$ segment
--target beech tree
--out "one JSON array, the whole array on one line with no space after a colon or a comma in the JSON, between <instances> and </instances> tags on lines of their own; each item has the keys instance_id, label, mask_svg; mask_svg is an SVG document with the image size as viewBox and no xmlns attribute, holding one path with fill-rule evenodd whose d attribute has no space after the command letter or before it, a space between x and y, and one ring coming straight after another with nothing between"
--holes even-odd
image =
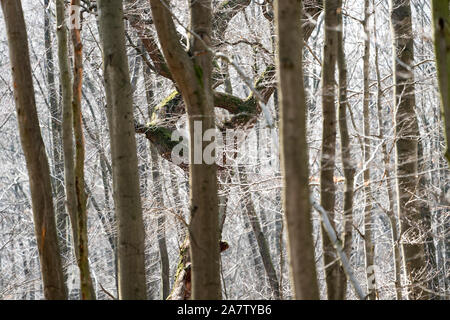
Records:
<instances>
[{"instance_id":1,"label":"beech tree","mask_svg":"<svg viewBox=\"0 0 450 320\"><path fill-rule=\"evenodd\" d=\"M125 48L125 34L123 22L123 4L121 0L106 1L98 1L99 21L103 53L105 85L107 101L109 128L111 143L111 153L113 177L113 184L115 211L118 223L118 261L119 299L146 299L145 263L144 250L144 229L139 184L136 148L136 142L134 134L134 125L132 91Z\"/></svg>"}]
</instances>

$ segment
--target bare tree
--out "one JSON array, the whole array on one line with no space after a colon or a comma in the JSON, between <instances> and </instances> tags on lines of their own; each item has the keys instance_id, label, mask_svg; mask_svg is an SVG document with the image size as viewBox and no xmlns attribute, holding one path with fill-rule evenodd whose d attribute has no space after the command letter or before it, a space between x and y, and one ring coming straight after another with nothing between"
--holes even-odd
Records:
<instances>
[{"instance_id":1,"label":"bare tree","mask_svg":"<svg viewBox=\"0 0 450 320\"><path fill-rule=\"evenodd\" d=\"M285 212L286 223L288 234L288 243L291 275L296 299L319 299L319 293L318 289L312 232L310 197L308 183L309 179L308 156L306 138L306 106L303 79L302 58L301 16L302 2L297 0L276 1L275 12L278 40L278 59L277 63L279 83L279 96L281 115L281 128L280 132L281 148L281 158L284 177L284 184L283 205Z\"/></svg>"},{"instance_id":2,"label":"bare tree","mask_svg":"<svg viewBox=\"0 0 450 320\"><path fill-rule=\"evenodd\" d=\"M394 99L397 109L395 120L396 148L398 212L400 223L400 234L407 276L412 288L409 297L413 299L423 298L423 290L415 284L422 275L425 266L424 247L420 236L422 232L421 219L416 199L417 177L418 146L419 130L415 111L416 107L413 66L414 60L414 43L412 30L411 5L409 0L391 0L391 21L393 34L394 62L395 67L394 76Z\"/></svg>"},{"instance_id":3,"label":"bare tree","mask_svg":"<svg viewBox=\"0 0 450 320\"><path fill-rule=\"evenodd\" d=\"M192 264L192 299L221 299L218 209L216 167L216 163L210 164L205 163L203 157L199 162L195 153L199 148L201 156L206 145L204 141L197 141L199 136L202 140L206 130L215 128L214 99L211 87L212 63L212 55L208 48L211 43L211 30L212 22L211 1L206 0L190 1L190 15L191 21L188 38L189 48L187 53L180 43L180 39L175 27L169 5L170 1L150 0L155 25L163 52L171 73L186 105L189 125L190 143L189 153L190 201L191 220L189 226L190 245Z\"/></svg>"},{"instance_id":4,"label":"bare tree","mask_svg":"<svg viewBox=\"0 0 450 320\"><path fill-rule=\"evenodd\" d=\"M450 0L433 0L432 3L433 25L434 29L434 41L436 60L436 65L438 73L438 80L440 89L441 97L442 111L447 144L447 149L445 155L448 161L450 162L450 149L449 145L450 137L450 59L450 9L449 10Z\"/></svg>"},{"instance_id":5,"label":"bare tree","mask_svg":"<svg viewBox=\"0 0 450 320\"><path fill-rule=\"evenodd\" d=\"M338 15L337 50L337 64L339 72L339 102L338 117L340 137L340 144L341 158L345 181L343 213L344 229L341 239L344 245L344 250L347 257L351 257L352 245L353 219L354 183L355 171L354 162L351 155L351 148L349 131L347 123L347 114L349 106L347 95L347 67L344 46L344 41L343 36L344 32L342 6L342 0L338 0L338 6L339 10ZM337 290L337 299L341 300L345 299L347 291L347 279L341 266L339 272Z\"/></svg>"},{"instance_id":6,"label":"bare tree","mask_svg":"<svg viewBox=\"0 0 450 320\"><path fill-rule=\"evenodd\" d=\"M26 25L24 20L21 1L11 0L2 0L1 4L5 22L8 39L11 70L14 83L14 91L21 142L27 165L32 201L36 238L39 252L44 289L44 295L46 299L67 299L66 290L57 237L49 167L44 145L41 135L36 107L27 39Z\"/></svg>"},{"instance_id":7,"label":"bare tree","mask_svg":"<svg viewBox=\"0 0 450 320\"><path fill-rule=\"evenodd\" d=\"M73 69L72 98L72 112L73 128L75 143L75 167L74 167L77 223L77 237L78 253L77 260L80 271L81 293L81 297L88 300L95 299L95 294L90 273L89 262L87 224L87 200L85 188L85 175L84 171L85 151L85 142L82 125L82 102L83 57L82 52L81 34L79 26L73 26L71 34L74 58ZM80 0L71 0L71 15L81 14L76 8L80 7Z\"/></svg>"},{"instance_id":8,"label":"bare tree","mask_svg":"<svg viewBox=\"0 0 450 320\"><path fill-rule=\"evenodd\" d=\"M322 139L322 147L320 177L320 185L321 205L329 214L332 221L335 215L335 189L334 176L335 164L336 142L336 117L335 94L335 74L337 54L337 28L338 22L337 18L338 6L338 1L325 1L324 5L325 19L325 27L322 69L322 110L323 116ZM336 253L329 239L325 236L323 236L324 261L326 269L326 279L329 299L333 300L337 299L337 280L339 276L339 264L336 259Z\"/></svg>"},{"instance_id":9,"label":"bare tree","mask_svg":"<svg viewBox=\"0 0 450 320\"><path fill-rule=\"evenodd\" d=\"M140 195L136 148L136 142L134 134L134 125L132 91L128 66L128 61L125 48L125 34L123 22L123 5L121 0L98 1L99 20L103 54L105 82L111 144L111 151L115 210L118 222L118 245L119 299L146 299L145 263L144 250L144 228Z\"/></svg>"}]
</instances>

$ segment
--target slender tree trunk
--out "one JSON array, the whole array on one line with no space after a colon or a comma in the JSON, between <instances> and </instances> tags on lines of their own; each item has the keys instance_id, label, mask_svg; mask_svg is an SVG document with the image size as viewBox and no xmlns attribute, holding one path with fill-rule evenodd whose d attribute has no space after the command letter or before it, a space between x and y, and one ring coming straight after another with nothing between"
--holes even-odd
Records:
<instances>
[{"instance_id":1,"label":"slender tree trunk","mask_svg":"<svg viewBox=\"0 0 450 320\"><path fill-rule=\"evenodd\" d=\"M262 229L257 215L255 209L249 190L245 169L243 166L238 166L238 171L240 182L243 187L242 194L247 195L247 198L245 204L245 211L255 236L259 251L269 283L272 292L273 298L280 299L280 289L279 284L267 241Z\"/></svg>"},{"instance_id":2,"label":"slender tree trunk","mask_svg":"<svg viewBox=\"0 0 450 320\"><path fill-rule=\"evenodd\" d=\"M67 26L65 20L66 16L64 0L56 0L56 7L57 30L58 48L59 73L62 96L62 137L64 164L65 201L66 209L71 222L72 235L75 257L78 262L79 256L78 231L78 222L76 208L76 200L74 164L73 120L72 99L72 92L68 50L68 43Z\"/></svg>"},{"instance_id":3,"label":"slender tree trunk","mask_svg":"<svg viewBox=\"0 0 450 320\"><path fill-rule=\"evenodd\" d=\"M164 205L162 196L163 194L162 185L163 181L160 176L161 167L158 153L156 149L153 145L150 145L151 161L151 166L153 189L156 199L155 203L157 208L157 232L159 252L160 256L161 284L161 291L162 299L164 300L170 295L170 273L169 258L166 241L166 232L165 228L166 222L166 214L163 210Z\"/></svg>"},{"instance_id":4,"label":"slender tree trunk","mask_svg":"<svg viewBox=\"0 0 450 320\"><path fill-rule=\"evenodd\" d=\"M338 114L340 135L340 139L342 166L344 171L345 183L343 212L344 230L341 240L344 245L344 251L347 257L350 258L352 246L353 214L354 182L355 170L353 160L351 154L350 137L347 122L347 111L348 107L347 92L347 70L344 46L343 35L344 29L342 16L342 0L339 0L338 6L341 10L338 14L338 24L339 24L337 36L337 62L339 73L339 105ZM340 269L337 287L337 294L336 299L341 300L345 299L347 292L347 279L344 271L341 265Z\"/></svg>"},{"instance_id":5,"label":"slender tree trunk","mask_svg":"<svg viewBox=\"0 0 450 320\"><path fill-rule=\"evenodd\" d=\"M441 100L441 108L443 116L446 141L446 147L445 156L450 164L450 83L450 4L450 0L432 0L432 12L434 35L434 44L436 59L436 64Z\"/></svg>"},{"instance_id":6,"label":"slender tree trunk","mask_svg":"<svg viewBox=\"0 0 450 320\"><path fill-rule=\"evenodd\" d=\"M370 90L369 86L370 66L370 31L368 27L368 22L370 15L370 7L369 0L364 0L364 14L363 27L365 35L364 42L363 67L363 112L364 134L364 158L365 168L363 174L363 178L365 201L364 210L365 232L364 236L365 250L365 262L368 291L368 299L372 300L376 300L376 289L373 287L375 283L374 254L374 246L372 232L373 225L372 212L371 185L370 177L371 175L370 164L369 162L371 157L370 120Z\"/></svg>"},{"instance_id":7,"label":"slender tree trunk","mask_svg":"<svg viewBox=\"0 0 450 320\"><path fill-rule=\"evenodd\" d=\"M40 130L36 107L30 61L28 48L26 27L23 15L21 1L15 0L2 0L1 4L6 27L6 31L8 40L10 61L14 86L14 93L20 137L28 171L36 236L44 288L44 295L46 299L66 299L67 297L61 260L57 237L50 176L50 171Z\"/></svg>"},{"instance_id":8,"label":"slender tree trunk","mask_svg":"<svg viewBox=\"0 0 450 320\"><path fill-rule=\"evenodd\" d=\"M393 186L391 181L392 173L386 142L384 136L384 125L382 109L382 99L383 93L381 85L381 78L379 66L378 50L378 46L375 46L375 66L377 86L377 113L379 133L378 134L380 140L383 141L382 150L382 154L384 165L384 176L386 180L386 184L389 206L387 215L389 220L392 232L392 252L394 260L394 270L395 296L397 300L402 300L401 283L401 253L398 238L397 220L394 211L394 203ZM372 3L374 10L374 42L377 43L377 28L376 19L377 15L375 5L375 0Z\"/></svg>"},{"instance_id":9,"label":"slender tree trunk","mask_svg":"<svg viewBox=\"0 0 450 320\"><path fill-rule=\"evenodd\" d=\"M206 130L215 128L215 120L213 98L213 93L211 87L212 61L212 55L204 45L210 46L211 40L211 0L190 1L191 24L190 29L195 35L189 33L189 54L181 46L171 14L169 10L170 1L150 0L153 18L163 52L171 73L184 99L188 116L190 140L189 170L190 178L190 203L191 219L189 227L190 246L192 261L192 299L221 299L218 207L216 165L206 163L202 155L209 142L204 142L203 137Z\"/></svg>"},{"instance_id":10,"label":"slender tree trunk","mask_svg":"<svg viewBox=\"0 0 450 320\"><path fill-rule=\"evenodd\" d=\"M301 14L302 2L298 0L284 0L275 2L276 31L278 36L278 69L279 86L278 90L281 113L280 136L282 170L284 174L284 185L283 202L288 238L288 249L290 260L290 267L295 299L319 299L319 293L317 279L312 228L309 183L308 148L306 140L306 105L303 81L302 52L303 43L301 23Z\"/></svg>"},{"instance_id":11,"label":"slender tree trunk","mask_svg":"<svg viewBox=\"0 0 450 320\"><path fill-rule=\"evenodd\" d=\"M321 206L329 213L331 223L334 227L335 193L334 173L335 167L336 129L335 85L335 70L337 51L337 21L338 1L327 1L324 3L325 19L325 30L323 56L322 71L322 101L323 113L322 146L320 180ZM332 244L323 231L323 249L324 261L326 268L326 279L328 291L328 299L333 300L338 299L338 293L339 265L336 254Z\"/></svg>"},{"instance_id":12,"label":"slender tree trunk","mask_svg":"<svg viewBox=\"0 0 450 320\"><path fill-rule=\"evenodd\" d=\"M125 34L123 22L123 4L121 0L98 0L100 31L103 51L104 71L110 129L114 198L116 214L118 222L119 299L146 299L145 259L144 250L144 240L145 236L139 187L138 168L136 142L134 132L134 125L132 91L125 47Z\"/></svg>"},{"instance_id":13,"label":"slender tree trunk","mask_svg":"<svg viewBox=\"0 0 450 320\"><path fill-rule=\"evenodd\" d=\"M52 181L55 203L57 227L61 248L61 255L63 259L67 259L69 249L69 245L67 237L67 215L64 208L64 171L63 160L61 152L61 123L62 117L60 107L58 103L55 81L55 73L52 42L52 35L50 19L49 6L50 0L44 0L44 28L45 64L47 83L48 93L50 105L51 127L53 168L54 176Z\"/></svg>"},{"instance_id":14,"label":"slender tree trunk","mask_svg":"<svg viewBox=\"0 0 450 320\"><path fill-rule=\"evenodd\" d=\"M407 278L411 287L409 299L418 299L423 298L423 290L416 284L422 276L419 272L425 266L424 251L424 246L420 237L422 230L420 214L416 199L417 177L417 167L419 131L415 108L414 75L413 71L414 55L414 45L413 41L410 0L391 0L391 21L393 33L394 51L394 86L395 104L397 111L395 118L396 149L398 212L400 227L400 234L406 267Z\"/></svg>"},{"instance_id":15,"label":"slender tree trunk","mask_svg":"<svg viewBox=\"0 0 450 320\"><path fill-rule=\"evenodd\" d=\"M162 186L163 180L161 179L160 172L162 169L158 152L156 148L149 141L149 151L151 159L151 168L150 166L153 188L153 193L155 196L155 202L157 209L157 225L158 229L157 234L160 259L161 281L161 296L162 300L166 300L170 293L170 273L169 257L167 249L165 228L166 220L165 212L163 210L164 205L162 196L163 194ZM150 69L144 64L143 70L146 92L148 114L148 118L152 120L154 109L151 105L153 98L153 91L150 84L151 77L150 76Z\"/></svg>"},{"instance_id":16,"label":"slender tree trunk","mask_svg":"<svg viewBox=\"0 0 450 320\"><path fill-rule=\"evenodd\" d=\"M78 229L77 240L79 256L77 258L80 271L81 297L84 300L91 300L95 299L95 291L92 284L92 280L90 275L89 264L87 225L87 212L84 171L85 149L85 144L82 126L82 112L81 108L83 65L81 35L80 29L74 27L71 32L74 58L72 93L72 108L73 124L75 143L75 170L74 168L75 180L76 210L77 215ZM71 10L76 12L75 6L80 6L80 0L71 0Z\"/></svg>"}]
</instances>

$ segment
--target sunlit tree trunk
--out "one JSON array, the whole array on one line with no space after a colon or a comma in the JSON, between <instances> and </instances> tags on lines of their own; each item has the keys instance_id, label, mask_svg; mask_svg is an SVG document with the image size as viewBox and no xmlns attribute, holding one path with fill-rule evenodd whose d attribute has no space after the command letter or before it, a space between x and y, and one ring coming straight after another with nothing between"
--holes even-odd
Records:
<instances>
[{"instance_id":1,"label":"sunlit tree trunk","mask_svg":"<svg viewBox=\"0 0 450 320\"><path fill-rule=\"evenodd\" d=\"M1 4L5 23L8 42L11 68L20 138L26 162L28 172L36 237L44 289L44 295L46 299L66 299L67 297L61 260L57 237L49 167L46 153L40 130L36 107L30 61L28 48L26 27L20 0L2 0Z\"/></svg>"},{"instance_id":2,"label":"sunlit tree trunk","mask_svg":"<svg viewBox=\"0 0 450 320\"><path fill-rule=\"evenodd\" d=\"M288 238L288 249L290 261L290 268L294 294L295 299L319 299L319 293L317 279L312 228L309 183L309 166L308 149L306 139L306 109L305 94L303 82L302 49L303 45L301 25L301 14L302 2L298 0L281 0L275 2L276 31L278 36L278 56L277 60L279 85L278 91L280 104L281 116L280 124L281 158L282 170L284 174L283 184L284 184L283 202Z\"/></svg>"},{"instance_id":3,"label":"sunlit tree trunk","mask_svg":"<svg viewBox=\"0 0 450 320\"><path fill-rule=\"evenodd\" d=\"M364 219L365 231L364 235L365 251L365 260L366 274L368 285L368 299L373 300L376 298L376 292L374 287L375 281L374 256L374 246L372 232L373 225L372 212L371 185L370 177L371 177L370 163L369 163L371 156L371 147L370 112L370 90L369 86L370 66L370 31L368 27L368 21L371 14L369 0L364 0L364 14L363 27L365 36L364 41L363 68L363 106L364 140L364 160L365 166L363 174L364 194L365 198L364 211Z\"/></svg>"}]
</instances>

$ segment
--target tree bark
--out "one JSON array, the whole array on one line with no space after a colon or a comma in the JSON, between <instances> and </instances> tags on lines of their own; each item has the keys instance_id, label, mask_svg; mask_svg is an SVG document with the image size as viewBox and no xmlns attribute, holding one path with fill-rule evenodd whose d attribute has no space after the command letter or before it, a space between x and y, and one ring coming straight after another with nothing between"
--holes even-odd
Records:
<instances>
[{"instance_id":1,"label":"tree bark","mask_svg":"<svg viewBox=\"0 0 450 320\"><path fill-rule=\"evenodd\" d=\"M212 22L211 1L207 0L190 1L191 24L190 28L196 36L189 34L189 52L185 52L178 40L176 29L169 9L170 1L150 0L155 25L163 52L171 73L180 91L186 106L188 117L190 140L189 170L190 176L190 205L191 219L189 227L190 246L192 262L192 299L221 299L220 273L219 234L216 165L205 163L204 159L198 159L195 154L203 155L203 151L207 144L203 141L197 141L198 137L202 138L206 130L215 128L213 93L211 88L212 56L207 47L211 44L211 26Z\"/></svg>"},{"instance_id":2,"label":"tree bark","mask_svg":"<svg viewBox=\"0 0 450 320\"><path fill-rule=\"evenodd\" d=\"M74 170L75 178L75 187L77 224L78 232L77 237L78 251L79 255L77 259L80 272L81 296L82 300L91 300L95 299L95 291L92 284L89 267L88 239L87 230L87 213L85 185L84 171L85 149L85 144L82 126L82 112L81 108L83 65L81 35L80 29L73 27L71 34L74 58L73 69L72 98L72 107L73 125L75 144L75 166ZM72 13L77 11L73 11L75 6L80 6L80 0L71 0L71 7Z\"/></svg>"},{"instance_id":3,"label":"tree bark","mask_svg":"<svg viewBox=\"0 0 450 320\"><path fill-rule=\"evenodd\" d=\"M21 142L28 170L36 237L41 267L44 290L45 299L66 299L67 297L63 271L57 237L49 167L46 153L40 130L36 107L27 39L27 35L21 2L16 0L2 0L1 4L5 22L9 48L10 61L14 86L14 94Z\"/></svg>"},{"instance_id":4,"label":"tree bark","mask_svg":"<svg viewBox=\"0 0 450 320\"><path fill-rule=\"evenodd\" d=\"M432 14L434 34L434 44L439 86L440 90L442 117L444 121L444 132L446 139L446 147L445 156L450 164L450 83L450 8L449 10L450 0L432 0Z\"/></svg>"},{"instance_id":5,"label":"tree bark","mask_svg":"<svg viewBox=\"0 0 450 320\"><path fill-rule=\"evenodd\" d=\"M364 223L365 231L364 235L365 253L365 263L368 291L368 299L372 300L376 299L376 290L373 286L375 283L374 254L374 246L372 232L373 225L372 212L371 185L370 176L371 176L370 163L369 163L371 156L370 121L370 90L369 86L370 64L370 31L368 28L368 20L370 16L370 7L369 0L364 0L364 14L363 27L365 35L364 42L363 67L363 112L364 134L364 167L363 178L365 202L364 207Z\"/></svg>"},{"instance_id":6,"label":"tree bark","mask_svg":"<svg viewBox=\"0 0 450 320\"><path fill-rule=\"evenodd\" d=\"M78 233L78 222L76 210L76 200L74 164L73 120L71 79L69 62L68 45L67 25L65 20L66 16L64 0L56 0L56 7L57 31L58 49L59 73L62 96L62 141L63 147L64 169L65 199L66 210L71 222L72 235L75 257L77 261L79 256Z\"/></svg>"},{"instance_id":7,"label":"tree bark","mask_svg":"<svg viewBox=\"0 0 450 320\"><path fill-rule=\"evenodd\" d=\"M279 84L278 91L281 110L280 137L282 170L284 174L283 204L287 228L291 275L295 299L319 299L319 292L318 288L312 231L311 211L309 187L309 167L308 148L306 140L306 105L303 81L302 52L303 41L301 23L301 14L302 2L298 0L284 0L275 2L276 27L278 38L278 57L277 61Z\"/></svg>"},{"instance_id":8,"label":"tree bark","mask_svg":"<svg viewBox=\"0 0 450 320\"><path fill-rule=\"evenodd\" d=\"M347 122L347 111L348 107L347 90L347 68L344 48L343 33L342 4L342 0L338 0L338 7L342 9L338 12L337 55L337 62L339 73L339 103L338 116L340 135L341 159L344 172L345 184L344 194L343 217L344 231L340 239L344 245L344 251L347 257L350 259L352 248L353 216L354 183L355 171L354 162L351 155L351 150L350 137ZM337 282L337 291L336 299L340 300L344 300L346 296L348 288L347 283L347 278L341 265Z\"/></svg>"},{"instance_id":9,"label":"tree bark","mask_svg":"<svg viewBox=\"0 0 450 320\"><path fill-rule=\"evenodd\" d=\"M335 81L335 70L337 54L337 20L338 2L336 1L326 1L324 4L325 18L325 30L322 69L322 103L323 113L322 146L320 180L321 205L329 214L330 220L334 228L335 192L334 176L335 164L336 134ZM326 268L326 279L328 291L328 299L333 300L338 299L338 292L339 264L336 259L336 254L328 237L323 236L323 249L324 261Z\"/></svg>"},{"instance_id":10,"label":"tree bark","mask_svg":"<svg viewBox=\"0 0 450 320\"><path fill-rule=\"evenodd\" d=\"M381 85L381 77L379 65L378 46L375 46L375 66L377 86L377 108L378 126L379 130L378 135L380 140L383 141L382 149L382 153L384 165L384 176L386 180L386 186L388 197L388 201L389 205L387 214L391 228L392 236L392 252L394 263L394 269L395 297L398 301L402 299L401 280L401 254L397 224L397 217L394 211L394 201L395 201L393 193L392 172L386 142L384 136L384 125L382 109L382 100L383 91ZM377 30L376 17L375 0L373 0L374 16L374 42L377 43Z\"/></svg>"},{"instance_id":11,"label":"tree bark","mask_svg":"<svg viewBox=\"0 0 450 320\"><path fill-rule=\"evenodd\" d=\"M49 3L50 0L44 0L44 35L45 57L45 67L50 108L51 125L52 156L54 177L52 177L52 182L56 213L57 229L59 235L58 239L61 246L61 254L63 261L66 261L69 249L69 244L67 236L67 215L64 208L64 171L63 160L61 152L61 125L62 117L57 95L55 80L55 73L52 40L52 32L50 20Z\"/></svg>"},{"instance_id":12,"label":"tree bark","mask_svg":"<svg viewBox=\"0 0 450 320\"><path fill-rule=\"evenodd\" d=\"M391 0L391 21L393 34L394 60L395 69L394 74L394 93L395 97L394 104L397 108L395 119L396 150L398 213L400 225L400 234L407 276L411 287L409 298L414 299L424 298L423 291L416 283L422 277L421 270L425 266L424 251L424 246L420 238L422 232L421 219L416 197L418 148L419 129L415 110L416 106L415 97L413 65L414 61L414 45L413 41L410 0Z\"/></svg>"},{"instance_id":13,"label":"tree bark","mask_svg":"<svg viewBox=\"0 0 450 320\"><path fill-rule=\"evenodd\" d=\"M110 129L112 167L113 171L113 180L114 200L118 226L119 299L147 299L146 289L144 245L145 236L139 187L138 167L136 145L134 133L134 124L132 91L125 47L125 34L123 22L123 4L121 0L99 0L98 7L101 39L103 52L104 72L108 111L107 112Z\"/></svg>"}]
</instances>

